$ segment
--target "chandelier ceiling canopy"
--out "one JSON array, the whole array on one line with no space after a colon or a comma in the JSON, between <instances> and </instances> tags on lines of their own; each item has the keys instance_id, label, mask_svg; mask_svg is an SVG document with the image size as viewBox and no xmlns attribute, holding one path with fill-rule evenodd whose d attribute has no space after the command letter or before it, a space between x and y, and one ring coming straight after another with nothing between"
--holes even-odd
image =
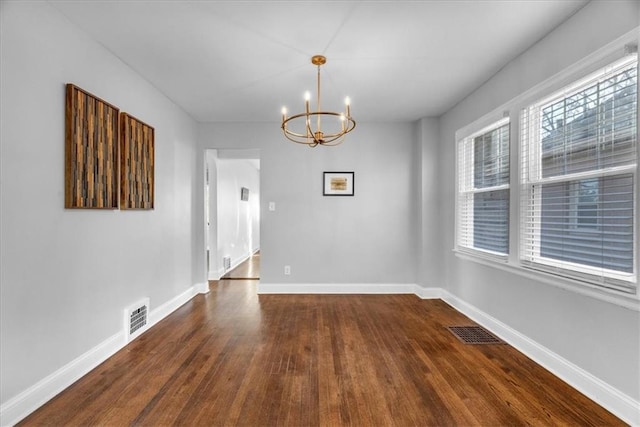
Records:
<instances>
[{"instance_id":1,"label":"chandelier ceiling canopy","mask_svg":"<svg viewBox=\"0 0 640 427\"><path fill-rule=\"evenodd\" d=\"M326 62L326 58L321 55L316 55L311 58L311 63L317 66L317 86L316 109L312 112L310 107L311 95L309 91L305 92L305 112L287 117L287 107L282 107L282 123L281 127L286 138L294 142L312 147L320 145L334 146L343 142L345 135L355 129L356 123L351 114L349 97L345 97L345 112L339 112L321 111L321 88L320 69ZM326 127L322 130L322 125Z\"/></svg>"}]
</instances>

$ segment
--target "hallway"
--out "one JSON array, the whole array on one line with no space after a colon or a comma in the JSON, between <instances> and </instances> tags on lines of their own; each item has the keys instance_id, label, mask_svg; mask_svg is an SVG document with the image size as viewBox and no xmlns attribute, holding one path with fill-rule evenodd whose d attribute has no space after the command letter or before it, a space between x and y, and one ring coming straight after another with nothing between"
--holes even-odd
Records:
<instances>
[{"instance_id":1,"label":"hallway","mask_svg":"<svg viewBox=\"0 0 640 427\"><path fill-rule=\"evenodd\" d=\"M231 270L222 276L220 280L260 280L260 252L258 251L246 260L238 265L237 267Z\"/></svg>"}]
</instances>

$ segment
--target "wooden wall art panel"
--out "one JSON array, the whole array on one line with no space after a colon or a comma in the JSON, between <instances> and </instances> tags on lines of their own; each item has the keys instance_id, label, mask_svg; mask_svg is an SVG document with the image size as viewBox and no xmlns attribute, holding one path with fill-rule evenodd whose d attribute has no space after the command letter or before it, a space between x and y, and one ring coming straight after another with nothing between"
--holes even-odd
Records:
<instances>
[{"instance_id":1,"label":"wooden wall art panel","mask_svg":"<svg viewBox=\"0 0 640 427\"><path fill-rule=\"evenodd\" d=\"M120 144L120 168L121 174L120 209L154 209L154 128L126 113L121 113Z\"/></svg>"},{"instance_id":2,"label":"wooden wall art panel","mask_svg":"<svg viewBox=\"0 0 640 427\"><path fill-rule=\"evenodd\" d=\"M65 208L117 209L118 205L118 132L119 109L113 106L72 84L66 84L65 132Z\"/></svg>"}]
</instances>

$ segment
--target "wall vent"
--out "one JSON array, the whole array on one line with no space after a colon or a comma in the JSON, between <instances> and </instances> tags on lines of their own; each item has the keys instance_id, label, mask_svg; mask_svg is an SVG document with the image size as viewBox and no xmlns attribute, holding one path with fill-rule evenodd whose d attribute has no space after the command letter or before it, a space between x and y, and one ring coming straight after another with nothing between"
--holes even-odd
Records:
<instances>
[{"instance_id":1,"label":"wall vent","mask_svg":"<svg viewBox=\"0 0 640 427\"><path fill-rule=\"evenodd\" d=\"M149 306L149 298L145 298L139 302L125 309L125 331L127 338L127 342L132 340L145 331L148 324Z\"/></svg>"},{"instance_id":2,"label":"wall vent","mask_svg":"<svg viewBox=\"0 0 640 427\"><path fill-rule=\"evenodd\" d=\"M223 267L225 272L229 270L231 267L231 258L230 256L227 256L223 257Z\"/></svg>"}]
</instances>

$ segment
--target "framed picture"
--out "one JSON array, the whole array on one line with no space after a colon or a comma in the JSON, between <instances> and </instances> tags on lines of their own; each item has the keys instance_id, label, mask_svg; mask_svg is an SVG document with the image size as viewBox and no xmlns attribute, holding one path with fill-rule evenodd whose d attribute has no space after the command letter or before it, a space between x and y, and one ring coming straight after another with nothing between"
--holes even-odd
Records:
<instances>
[{"instance_id":1,"label":"framed picture","mask_svg":"<svg viewBox=\"0 0 640 427\"><path fill-rule=\"evenodd\" d=\"M154 209L154 128L128 114L123 112L121 116L120 143L120 170L121 174L120 193L120 209Z\"/></svg>"},{"instance_id":2,"label":"framed picture","mask_svg":"<svg viewBox=\"0 0 640 427\"><path fill-rule=\"evenodd\" d=\"M244 201L248 201L249 199L249 189L244 187L242 187L241 190L241 200Z\"/></svg>"},{"instance_id":3,"label":"framed picture","mask_svg":"<svg viewBox=\"0 0 640 427\"><path fill-rule=\"evenodd\" d=\"M354 172L323 172L323 196L354 196Z\"/></svg>"},{"instance_id":4,"label":"framed picture","mask_svg":"<svg viewBox=\"0 0 640 427\"><path fill-rule=\"evenodd\" d=\"M118 131L119 109L70 83L66 85L65 132L65 208L98 209L118 209Z\"/></svg>"}]
</instances>

